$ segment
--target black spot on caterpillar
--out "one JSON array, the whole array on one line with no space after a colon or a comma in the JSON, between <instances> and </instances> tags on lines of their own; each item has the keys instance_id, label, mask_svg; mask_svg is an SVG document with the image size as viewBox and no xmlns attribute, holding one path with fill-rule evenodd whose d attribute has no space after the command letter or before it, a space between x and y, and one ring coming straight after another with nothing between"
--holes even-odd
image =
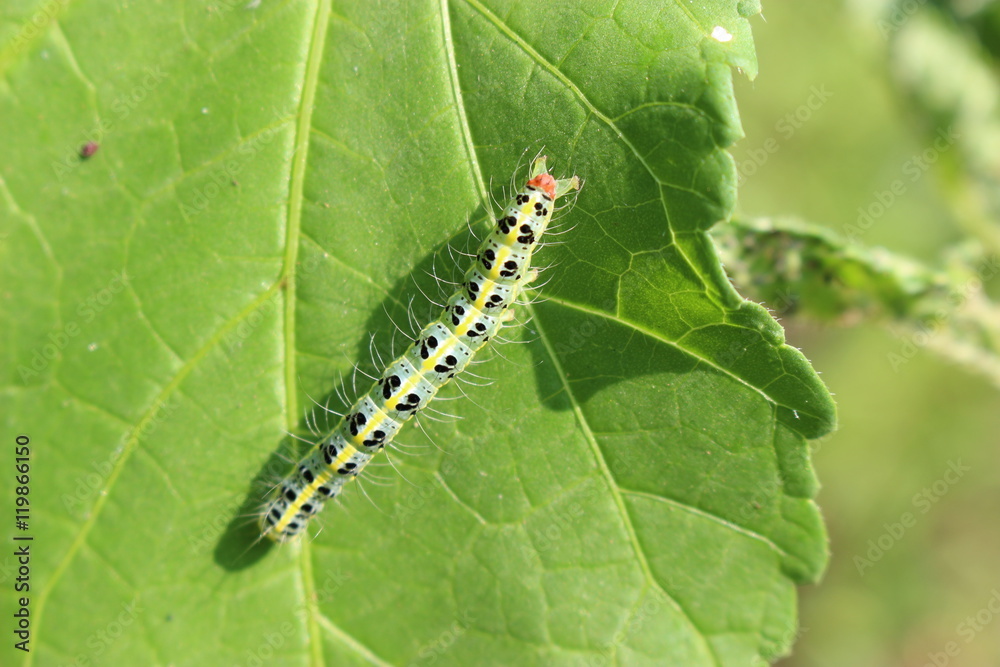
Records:
<instances>
[{"instance_id":1,"label":"black spot on caterpillar","mask_svg":"<svg viewBox=\"0 0 1000 667\"><path fill-rule=\"evenodd\" d=\"M374 455L390 443L403 424L432 400L440 388L465 369L474 356L503 326L502 312L513 304L529 279L531 255L549 224L553 210L549 203L580 186L577 177L559 180L547 173L545 156L535 159L528 182L515 196L480 247L460 289L450 298L440 317L423 328L416 340L403 355L388 365L369 392L362 396L330 434L299 462L292 473L280 483L260 515L262 535L280 543L290 540L303 531L311 517L363 470Z\"/></svg>"}]
</instances>

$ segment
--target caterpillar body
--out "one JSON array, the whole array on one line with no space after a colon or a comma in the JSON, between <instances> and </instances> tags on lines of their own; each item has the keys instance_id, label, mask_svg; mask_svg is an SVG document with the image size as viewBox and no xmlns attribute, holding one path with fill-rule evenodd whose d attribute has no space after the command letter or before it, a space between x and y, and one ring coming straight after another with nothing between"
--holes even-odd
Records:
<instances>
[{"instance_id":1,"label":"caterpillar body","mask_svg":"<svg viewBox=\"0 0 1000 667\"><path fill-rule=\"evenodd\" d=\"M535 159L527 182L509 203L478 250L457 291L448 300L440 317L423 328L404 354L387 366L372 388L355 403L337 426L298 463L293 471L276 486L261 515L262 535L276 542L287 542L302 532L314 515L364 469L371 459L391 441L406 422L433 399L437 392L468 365L477 353L513 315L509 309L534 274L530 267L532 254L550 222L556 199L580 187L578 177L557 180L547 172L544 155Z\"/></svg>"}]
</instances>

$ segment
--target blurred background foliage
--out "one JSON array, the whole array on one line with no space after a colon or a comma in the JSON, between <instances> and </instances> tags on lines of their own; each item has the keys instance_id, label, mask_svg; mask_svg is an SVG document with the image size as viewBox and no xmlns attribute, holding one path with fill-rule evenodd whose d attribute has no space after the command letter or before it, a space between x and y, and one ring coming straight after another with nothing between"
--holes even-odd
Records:
<instances>
[{"instance_id":1,"label":"blurred background foliage","mask_svg":"<svg viewBox=\"0 0 1000 667\"><path fill-rule=\"evenodd\" d=\"M1000 665L1000 482L1000 382L995 368L1000 274L995 269L1000 249L1000 3L980 0L931 1L824 0L820 2L768 3L754 26L761 72L754 83L739 77L736 90L747 137L733 148L741 179L738 223L719 230L731 275L744 295L764 302L782 319L790 343L804 349L839 402L840 430L815 445L815 461L823 487L819 497L830 531L833 560L822 584L802 590L801 631L794 655L779 664L790 667Z\"/></svg>"}]
</instances>

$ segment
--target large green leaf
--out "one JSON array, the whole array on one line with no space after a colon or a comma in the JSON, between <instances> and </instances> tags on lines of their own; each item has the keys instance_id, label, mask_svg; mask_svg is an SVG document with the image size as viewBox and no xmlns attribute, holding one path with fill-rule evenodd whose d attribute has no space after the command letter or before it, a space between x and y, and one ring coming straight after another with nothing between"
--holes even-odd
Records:
<instances>
[{"instance_id":1,"label":"large green leaf","mask_svg":"<svg viewBox=\"0 0 1000 667\"><path fill-rule=\"evenodd\" d=\"M244 664L743 665L787 651L795 633L795 584L818 578L827 555L806 441L832 428L831 399L801 354L783 344L782 330L761 307L742 301L727 283L705 230L731 213L735 171L725 150L741 133L731 89L731 67L756 70L747 17L760 10L755 1L594 3L398 2L117 3L41 2L0 19L0 131L2 135L3 407L9 451L18 432L31 437L31 654L3 645L3 664L214 665ZM544 301L518 309L529 324L506 332L524 345L502 345L475 371L496 381L445 405L462 418L407 429L393 463L322 516L323 531L311 541L280 548L251 547L262 482L289 468L279 455L312 406L342 384L353 397L352 364L372 369L370 345L383 357L392 353L395 321L405 330L408 304L421 321L432 313L420 290L440 294L429 274L454 277L472 226L481 230L512 171L544 147L558 175L580 174L586 184L564 222L573 228L542 252ZM9 622L17 603L5 584L2 615ZM2 475L3 497L13 506L12 474ZM75 155L91 139L100 146L87 160Z\"/></svg>"}]
</instances>

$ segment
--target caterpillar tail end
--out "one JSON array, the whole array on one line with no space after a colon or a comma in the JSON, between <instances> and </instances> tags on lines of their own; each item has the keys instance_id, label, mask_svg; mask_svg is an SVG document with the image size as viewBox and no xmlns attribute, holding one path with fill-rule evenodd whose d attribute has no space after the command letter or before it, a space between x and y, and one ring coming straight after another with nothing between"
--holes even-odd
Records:
<instances>
[{"instance_id":1,"label":"caterpillar tail end","mask_svg":"<svg viewBox=\"0 0 1000 667\"><path fill-rule=\"evenodd\" d=\"M285 538L280 532L263 523L260 527L261 529L260 541L267 540L271 542L279 544L285 542L289 538Z\"/></svg>"},{"instance_id":2,"label":"caterpillar tail end","mask_svg":"<svg viewBox=\"0 0 1000 667\"><path fill-rule=\"evenodd\" d=\"M261 533L258 541L268 540L277 544L287 543L299 534L299 525L295 522L287 522L279 520L272 511L276 509L281 513L283 500L280 498L268 500L260 519L259 524Z\"/></svg>"}]
</instances>

